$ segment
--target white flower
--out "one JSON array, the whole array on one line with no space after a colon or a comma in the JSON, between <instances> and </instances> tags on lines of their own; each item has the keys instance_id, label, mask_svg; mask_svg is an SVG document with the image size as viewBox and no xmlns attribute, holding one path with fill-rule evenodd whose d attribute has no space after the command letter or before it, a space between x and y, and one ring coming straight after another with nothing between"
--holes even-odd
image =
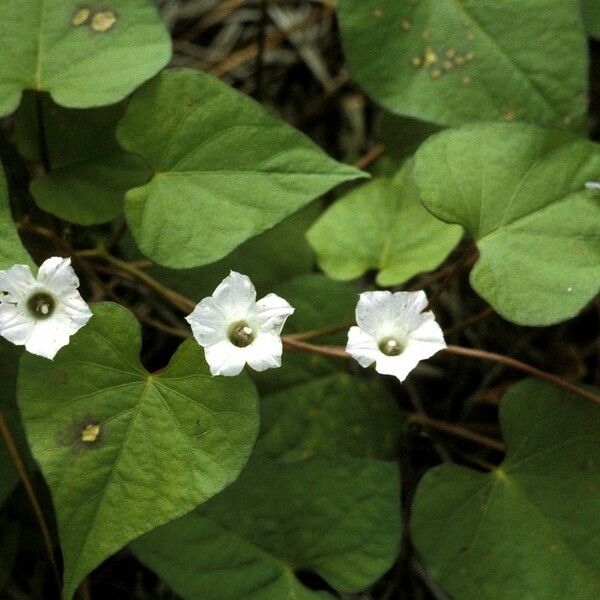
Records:
<instances>
[{"instance_id":1,"label":"white flower","mask_svg":"<svg viewBox=\"0 0 600 600\"><path fill-rule=\"evenodd\" d=\"M358 326L351 327L348 334L347 352L363 366L367 367L374 363L377 372L395 376L402 382L421 360L428 358L446 347L443 334L432 312L422 312L428 302L424 292L402 292L377 291L361 293L356 309L356 319Z\"/></svg>"},{"instance_id":2,"label":"white flower","mask_svg":"<svg viewBox=\"0 0 600 600\"><path fill-rule=\"evenodd\" d=\"M585 188L589 190L600 190L600 182L590 181L589 181L585 183Z\"/></svg>"},{"instance_id":3,"label":"white flower","mask_svg":"<svg viewBox=\"0 0 600 600\"><path fill-rule=\"evenodd\" d=\"M190 323L195 338L204 349L207 362L213 375L235 376L239 374L246 363L256 371L260 371L281 366L282 344L280 336L286 319L294 312L294 308L285 300L274 294L269 294L256 302L256 291L251 281L247 276L232 271L218 286L211 297L204 298L186 319Z\"/></svg>"},{"instance_id":4,"label":"white flower","mask_svg":"<svg viewBox=\"0 0 600 600\"><path fill-rule=\"evenodd\" d=\"M79 281L73 269L69 258L53 257L44 262L39 269L37 279L33 277L29 266L18 264L5 271L0 271L0 335L16 345L24 345L29 352L52 360L58 351L69 343L69 338L87 323L93 314L77 290Z\"/></svg>"}]
</instances>

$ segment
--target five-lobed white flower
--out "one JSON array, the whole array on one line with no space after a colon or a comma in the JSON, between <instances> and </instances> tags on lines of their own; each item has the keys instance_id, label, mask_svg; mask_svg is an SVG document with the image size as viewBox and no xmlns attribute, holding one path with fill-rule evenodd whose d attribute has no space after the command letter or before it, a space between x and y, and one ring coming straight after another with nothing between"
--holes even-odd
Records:
<instances>
[{"instance_id":1,"label":"five-lobed white flower","mask_svg":"<svg viewBox=\"0 0 600 600\"><path fill-rule=\"evenodd\" d=\"M69 258L53 257L41 264L36 280L27 265L18 264L5 271L0 271L0 335L15 345L24 345L28 352L50 359L54 358L58 351L69 343L70 336L86 325L93 314L77 290L79 281L73 269Z\"/></svg>"},{"instance_id":2,"label":"five-lobed white flower","mask_svg":"<svg viewBox=\"0 0 600 600\"><path fill-rule=\"evenodd\" d=\"M294 312L294 308L282 298L272 293L257 301L255 287L246 275L231 271L229 275L219 284L211 297L204 298L186 319L191 326L195 339L205 350L205 356L212 375L221 375L230 376L239 375L246 363L255 370L260 371L281 366L282 347L281 332L287 318Z\"/></svg>"},{"instance_id":3,"label":"five-lobed white flower","mask_svg":"<svg viewBox=\"0 0 600 600\"><path fill-rule=\"evenodd\" d=\"M392 375L403 381L421 360L427 359L446 347L442 331L431 311L423 312L428 303L426 295L423 291L413 292L403 292L376 291L361 293L356 309L356 321L358 325L349 329L346 351L365 368L374 363L377 373Z\"/></svg>"}]
</instances>

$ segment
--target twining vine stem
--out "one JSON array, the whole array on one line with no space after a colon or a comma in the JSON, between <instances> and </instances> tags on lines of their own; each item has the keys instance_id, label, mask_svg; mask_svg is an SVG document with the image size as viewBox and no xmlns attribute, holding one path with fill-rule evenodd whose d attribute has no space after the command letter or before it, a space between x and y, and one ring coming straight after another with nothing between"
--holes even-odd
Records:
<instances>
[{"instance_id":1,"label":"twining vine stem","mask_svg":"<svg viewBox=\"0 0 600 600\"><path fill-rule=\"evenodd\" d=\"M39 526L48 558L58 590L59 596L62 600L62 584L60 572L55 559L51 535L30 479L11 432L6 422L2 413L0 411L0 433L5 442L7 448L16 469L32 508L35 517Z\"/></svg>"},{"instance_id":2,"label":"twining vine stem","mask_svg":"<svg viewBox=\"0 0 600 600\"><path fill-rule=\"evenodd\" d=\"M500 354L483 350L466 348L461 346L450 345L443 351L450 353L486 361L495 362L523 372L539 379L544 380L581 397L593 403L600 405L600 397L568 381L519 360ZM134 264L118 259L101 248L96 251L81 251L78 256L97 256L105 260L119 270L139 280L167 300L175 307L189 314L194 308L196 303L162 284ZM311 344L304 340L347 328L345 325L318 330L293 334L282 337L283 346L289 349L338 358L350 358L350 356L342 347Z\"/></svg>"}]
</instances>

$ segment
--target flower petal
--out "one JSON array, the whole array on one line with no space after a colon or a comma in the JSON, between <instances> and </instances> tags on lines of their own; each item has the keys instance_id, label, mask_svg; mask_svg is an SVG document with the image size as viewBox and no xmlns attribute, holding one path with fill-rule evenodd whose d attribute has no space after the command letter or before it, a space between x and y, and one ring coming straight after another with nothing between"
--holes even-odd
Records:
<instances>
[{"instance_id":1,"label":"flower petal","mask_svg":"<svg viewBox=\"0 0 600 600\"><path fill-rule=\"evenodd\" d=\"M29 266L18 264L5 271L0 271L0 301L11 302L15 303L24 299L28 294L31 289L35 287L36 281L31 272ZM2 296L3 293L7 295Z\"/></svg>"},{"instance_id":2,"label":"flower petal","mask_svg":"<svg viewBox=\"0 0 600 600\"><path fill-rule=\"evenodd\" d=\"M53 257L46 260L39 268L37 279L38 283L49 291L61 296L71 292L79 286L79 280L72 267L70 258Z\"/></svg>"},{"instance_id":3,"label":"flower petal","mask_svg":"<svg viewBox=\"0 0 600 600\"><path fill-rule=\"evenodd\" d=\"M380 352L377 359L375 368L378 373L397 377L400 382L404 381L408 375L417 365L420 359L414 354L409 352L407 348L403 353L397 356L387 356Z\"/></svg>"},{"instance_id":4,"label":"flower petal","mask_svg":"<svg viewBox=\"0 0 600 600\"><path fill-rule=\"evenodd\" d=\"M228 329L231 324L220 309L213 297L209 297L203 299L186 318L191 327L195 338L200 345L204 347L224 341L228 341Z\"/></svg>"},{"instance_id":5,"label":"flower petal","mask_svg":"<svg viewBox=\"0 0 600 600\"><path fill-rule=\"evenodd\" d=\"M295 309L284 299L273 293L271 293L258 301L255 308L256 312L254 317L258 327L263 332L273 332L280 335L285 322L289 316L293 314Z\"/></svg>"},{"instance_id":6,"label":"flower petal","mask_svg":"<svg viewBox=\"0 0 600 600\"><path fill-rule=\"evenodd\" d=\"M230 343L227 339L205 347L205 357L210 369L212 375L234 376L240 374L246 362L246 352L247 348L239 348Z\"/></svg>"},{"instance_id":7,"label":"flower petal","mask_svg":"<svg viewBox=\"0 0 600 600\"><path fill-rule=\"evenodd\" d=\"M249 366L255 370L260 372L272 368L277 368L281 366L281 360L283 348L281 339L278 334L268 333L259 333L251 345L246 348L246 359Z\"/></svg>"},{"instance_id":8,"label":"flower petal","mask_svg":"<svg viewBox=\"0 0 600 600\"><path fill-rule=\"evenodd\" d=\"M65 315L55 314L51 318L34 322L33 330L25 345L27 351L33 354L41 356L49 359L53 359L59 350L69 343L71 328L71 324L69 320Z\"/></svg>"},{"instance_id":9,"label":"flower petal","mask_svg":"<svg viewBox=\"0 0 600 600\"><path fill-rule=\"evenodd\" d=\"M405 332L409 332L415 329L422 323L421 312L426 308L428 301L425 292L421 290L414 292L397 292L393 294L392 301L392 310L394 317L395 326Z\"/></svg>"},{"instance_id":10,"label":"flower petal","mask_svg":"<svg viewBox=\"0 0 600 600\"><path fill-rule=\"evenodd\" d=\"M348 330L348 340L346 350L362 367L367 367L375 362L380 353L376 339L364 331L360 327L354 326Z\"/></svg>"},{"instance_id":11,"label":"flower petal","mask_svg":"<svg viewBox=\"0 0 600 600\"><path fill-rule=\"evenodd\" d=\"M358 326L364 331L374 337L378 337L381 330L388 328L390 323L394 321L393 304L392 293L388 291L375 291L361 293L357 304L355 313Z\"/></svg>"},{"instance_id":12,"label":"flower petal","mask_svg":"<svg viewBox=\"0 0 600 600\"><path fill-rule=\"evenodd\" d=\"M28 315L15 304L7 303L4 302L0 304L0 335L15 345L25 345L33 331L35 323Z\"/></svg>"},{"instance_id":13,"label":"flower petal","mask_svg":"<svg viewBox=\"0 0 600 600\"><path fill-rule=\"evenodd\" d=\"M429 318L410 334L407 347L404 353L408 352L422 360L429 358L447 346L441 328L434 318L433 313L429 312L422 315Z\"/></svg>"},{"instance_id":14,"label":"flower petal","mask_svg":"<svg viewBox=\"0 0 600 600\"><path fill-rule=\"evenodd\" d=\"M68 319L64 326L67 327L70 334L74 334L87 324L93 314L90 309L77 290L73 290L64 294L57 308L58 313L64 315Z\"/></svg>"},{"instance_id":15,"label":"flower petal","mask_svg":"<svg viewBox=\"0 0 600 600\"><path fill-rule=\"evenodd\" d=\"M217 287L212 296L219 309L231 322L246 319L253 309L256 299L256 290L250 279L245 275L232 271Z\"/></svg>"}]
</instances>

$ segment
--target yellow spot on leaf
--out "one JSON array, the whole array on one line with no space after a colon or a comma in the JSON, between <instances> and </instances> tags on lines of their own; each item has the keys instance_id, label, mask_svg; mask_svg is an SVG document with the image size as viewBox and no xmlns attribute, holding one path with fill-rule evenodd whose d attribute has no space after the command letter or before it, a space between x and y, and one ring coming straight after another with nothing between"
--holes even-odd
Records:
<instances>
[{"instance_id":1,"label":"yellow spot on leaf","mask_svg":"<svg viewBox=\"0 0 600 600\"><path fill-rule=\"evenodd\" d=\"M91 24L92 29L97 32L105 32L112 28L117 20L116 15L112 10L105 10L95 14L92 19Z\"/></svg>"},{"instance_id":2,"label":"yellow spot on leaf","mask_svg":"<svg viewBox=\"0 0 600 600\"><path fill-rule=\"evenodd\" d=\"M91 13L90 9L86 7L80 7L74 14L72 20L72 24L75 26L79 26L85 24L88 19Z\"/></svg>"},{"instance_id":3,"label":"yellow spot on leaf","mask_svg":"<svg viewBox=\"0 0 600 600\"><path fill-rule=\"evenodd\" d=\"M456 55L456 50L453 48L448 48L446 52L446 57L450 59L454 58Z\"/></svg>"},{"instance_id":4,"label":"yellow spot on leaf","mask_svg":"<svg viewBox=\"0 0 600 600\"><path fill-rule=\"evenodd\" d=\"M375 8L372 13L375 18L379 18L378 19L383 17L383 10L380 8Z\"/></svg>"},{"instance_id":5,"label":"yellow spot on leaf","mask_svg":"<svg viewBox=\"0 0 600 600\"><path fill-rule=\"evenodd\" d=\"M85 443L91 443L96 442L100 434L100 425L87 425L82 432L81 436L81 440Z\"/></svg>"},{"instance_id":6,"label":"yellow spot on leaf","mask_svg":"<svg viewBox=\"0 0 600 600\"><path fill-rule=\"evenodd\" d=\"M456 65L462 65L465 63L465 59L463 55L457 55L454 60Z\"/></svg>"},{"instance_id":7,"label":"yellow spot on leaf","mask_svg":"<svg viewBox=\"0 0 600 600\"><path fill-rule=\"evenodd\" d=\"M420 56L414 56L411 60L412 65L417 68L422 66L422 60Z\"/></svg>"},{"instance_id":8,"label":"yellow spot on leaf","mask_svg":"<svg viewBox=\"0 0 600 600\"><path fill-rule=\"evenodd\" d=\"M461 79L461 83L465 85L468 85L471 81L471 76L467 75L463 75Z\"/></svg>"},{"instance_id":9,"label":"yellow spot on leaf","mask_svg":"<svg viewBox=\"0 0 600 600\"><path fill-rule=\"evenodd\" d=\"M516 109L512 107L508 107L503 110L503 113L505 120L509 121L513 121L516 117Z\"/></svg>"},{"instance_id":10,"label":"yellow spot on leaf","mask_svg":"<svg viewBox=\"0 0 600 600\"><path fill-rule=\"evenodd\" d=\"M426 40L429 39L431 33L429 29L426 28L421 31L421 35L422 39Z\"/></svg>"},{"instance_id":11,"label":"yellow spot on leaf","mask_svg":"<svg viewBox=\"0 0 600 600\"><path fill-rule=\"evenodd\" d=\"M411 23L409 19L403 19L401 22L401 28L405 31L409 31L411 28Z\"/></svg>"},{"instance_id":12,"label":"yellow spot on leaf","mask_svg":"<svg viewBox=\"0 0 600 600\"><path fill-rule=\"evenodd\" d=\"M454 64L451 61L447 60L445 62L444 60L443 66L444 70L449 71L453 69L454 68Z\"/></svg>"},{"instance_id":13,"label":"yellow spot on leaf","mask_svg":"<svg viewBox=\"0 0 600 600\"><path fill-rule=\"evenodd\" d=\"M425 51L424 58L424 64L425 66L429 66L437 62L438 60L438 56L436 52L432 48L428 46Z\"/></svg>"},{"instance_id":14,"label":"yellow spot on leaf","mask_svg":"<svg viewBox=\"0 0 600 600\"><path fill-rule=\"evenodd\" d=\"M468 62L472 61L474 58L474 53L471 51L470 51L465 54L465 60Z\"/></svg>"}]
</instances>

